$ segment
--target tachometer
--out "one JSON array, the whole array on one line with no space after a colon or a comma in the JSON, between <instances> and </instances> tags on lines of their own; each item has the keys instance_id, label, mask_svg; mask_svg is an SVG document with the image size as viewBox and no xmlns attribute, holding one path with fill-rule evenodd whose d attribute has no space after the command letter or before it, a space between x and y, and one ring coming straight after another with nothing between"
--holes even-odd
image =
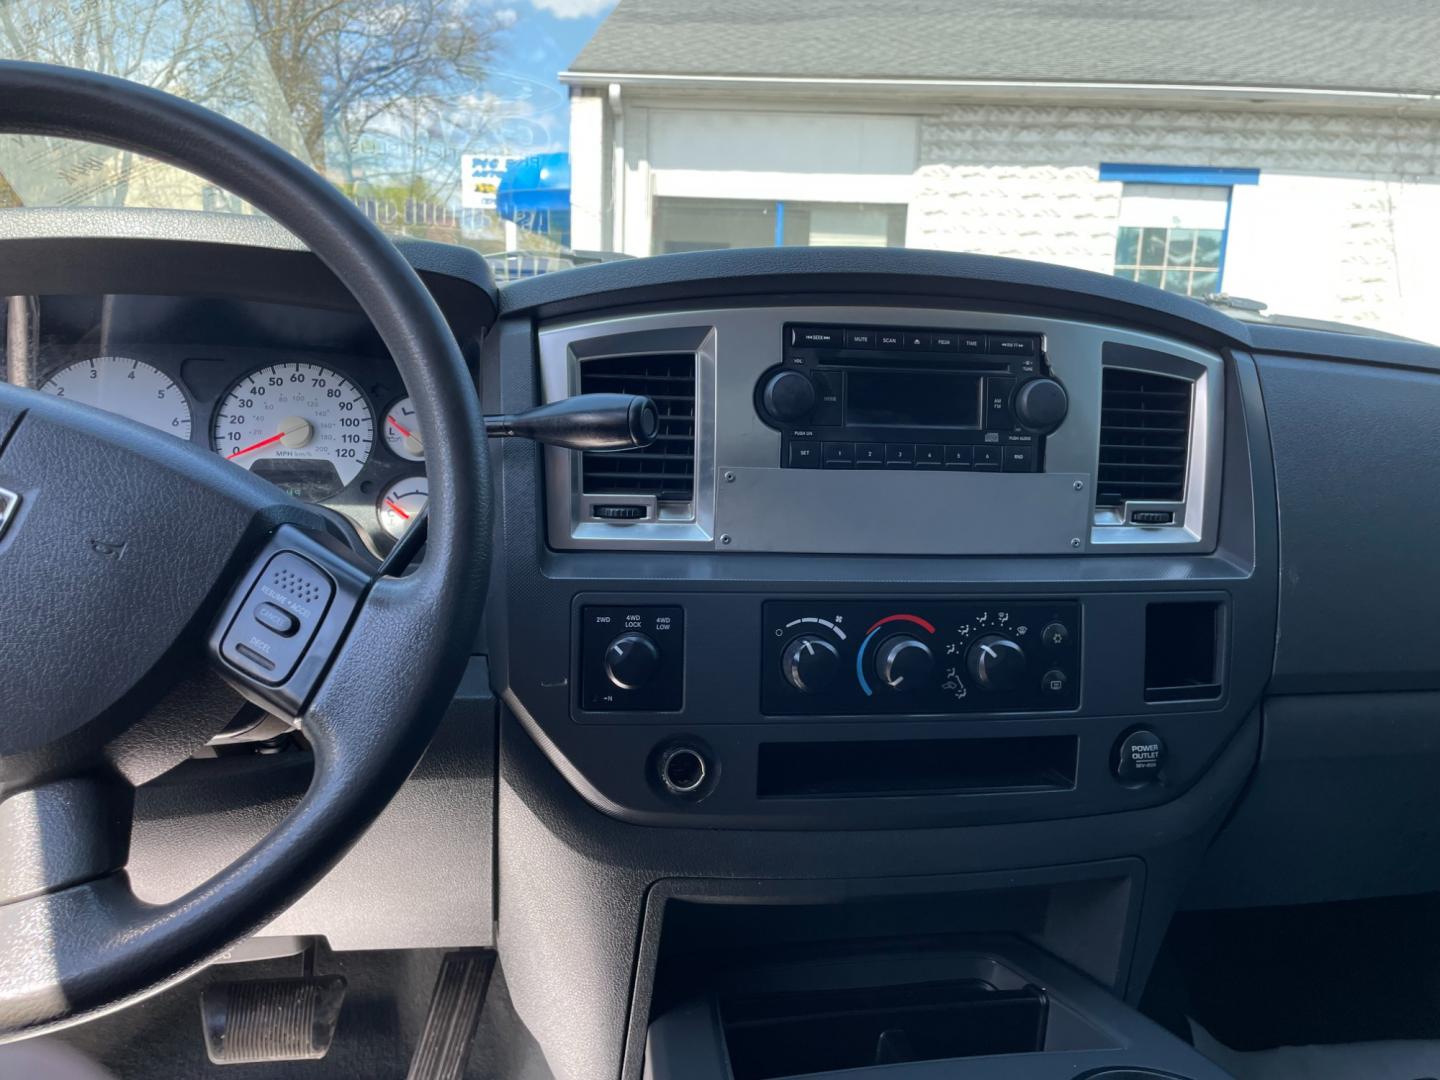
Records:
<instances>
[{"instance_id":1,"label":"tachometer","mask_svg":"<svg viewBox=\"0 0 1440 1080\"><path fill-rule=\"evenodd\" d=\"M43 391L94 406L124 416L185 439L190 437L192 424L190 406L183 392L171 378L152 365L140 360L119 356L101 356L71 363L53 372L39 388Z\"/></svg>"},{"instance_id":2,"label":"tachometer","mask_svg":"<svg viewBox=\"0 0 1440 1080\"><path fill-rule=\"evenodd\" d=\"M374 418L369 404L359 387L338 372L317 364L296 362L271 365L245 375L228 393L216 411L212 441L217 452L297 496L312 502L331 497L353 481L370 457L374 436Z\"/></svg>"}]
</instances>

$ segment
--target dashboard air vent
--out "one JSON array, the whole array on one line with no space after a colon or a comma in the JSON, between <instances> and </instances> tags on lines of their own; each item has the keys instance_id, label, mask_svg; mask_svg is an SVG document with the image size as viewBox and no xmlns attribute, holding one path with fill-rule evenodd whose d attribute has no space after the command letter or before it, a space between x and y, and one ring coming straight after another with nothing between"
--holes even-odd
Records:
<instances>
[{"instance_id":1,"label":"dashboard air vent","mask_svg":"<svg viewBox=\"0 0 1440 1080\"><path fill-rule=\"evenodd\" d=\"M1130 500L1181 501L1184 496L1190 424L1192 384L1186 379L1126 369L1106 368L1103 375L1102 410L1096 506L1117 507Z\"/></svg>"},{"instance_id":2,"label":"dashboard air vent","mask_svg":"<svg viewBox=\"0 0 1440 1080\"><path fill-rule=\"evenodd\" d=\"M653 398L659 412L659 432L654 442L646 448L614 452L586 452L583 456L583 493L593 495L650 495L661 501L690 502L694 497L695 381L696 358L692 352L595 358L580 362L580 392L642 394Z\"/></svg>"}]
</instances>

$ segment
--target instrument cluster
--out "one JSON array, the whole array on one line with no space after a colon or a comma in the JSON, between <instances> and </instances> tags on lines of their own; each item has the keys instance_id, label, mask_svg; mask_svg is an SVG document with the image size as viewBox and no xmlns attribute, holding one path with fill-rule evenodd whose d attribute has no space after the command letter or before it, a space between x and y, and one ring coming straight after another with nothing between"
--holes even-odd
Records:
<instances>
[{"instance_id":1,"label":"instrument cluster","mask_svg":"<svg viewBox=\"0 0 1440 1080\"><path fill-rule=\"evenodd\" d=\"M411 402L393 367L379 358L290 349L149 345L104 349L83 345L53 346L42 347L34 384L38 389L123 415L179 438L199 443L300 499L334 509L349 518L376 552L387 550L424 508L428 494L423 436Z\"/></svg>"}]
</instances>

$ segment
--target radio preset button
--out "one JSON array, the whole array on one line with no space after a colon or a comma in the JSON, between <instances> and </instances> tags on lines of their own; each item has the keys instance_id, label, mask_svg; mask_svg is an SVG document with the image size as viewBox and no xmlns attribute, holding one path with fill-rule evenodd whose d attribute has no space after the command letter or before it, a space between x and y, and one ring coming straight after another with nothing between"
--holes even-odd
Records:
<instances>
[{"instance_id":1,"label":"radio preset button","mask_svg":"<svg viewBox=\"0 0 1440 1080\"><path fill-rule=\"evenodd\" d=\"M855 462L854 444L846 442L824 442L822 452L822 459L824 468L852 468Z\"/></svg>"},{"instance_id":2,"label":"radio preset button","mask_svg":"<svg viewBox=\"0 0 1440 1080\"><path fill-rule=\"evenodd\" d=\"M885 447L885 465L890 468L905 468L912 467L915 463L915 444L901 443L887 443Z\"/></svg>"},{"instance_id":3,"label":"radio preset button","mask_svg":"<svg viewBox=\"0 0 1440 1080\"><path fill-rule=\"evenodd\" d=\"M974 470L979 471L997 472L1001 471L1002 457L1002 449L997 445L979 445L974 447Z\"/></svg>"},{"instance_id":4,"label":"radio preset button","mask_svg":"<svg viewBox=\"0 0 1440 1080\"><path fill-rule=\"evenodd\" d=\"M855 443L854 459L857 467L882 467L885 462L885 445L880 443Z\"/></svg>"},{"instance_id":5,"label":"radio preset button","mask_svg":"<svg viewBox=\"0 0 1440 1080\"><path fill-rule=\"evenodd\" d=\"M972 447L968 445L949 445L944 448L946 467L954 469L969 469L973 461Z\"/></svg>"},{"instance_id":6,"label":"radio preset button","mask_svg":"<svg viewBox=\"0 0 1440 1080\"><path fill-rule=\"evenodd\" d=\"M820 444L814 441L804 440L796 440L790 442L788 446L788 466L792 468L803 468L812 469L821 467L820 454Z\"/></svg>"},{"instance_id":7,"label":"radio preset button","mask_svg":"<svg viewBox=\"0 0 1440 1080\"><path fill-rule=\"evenodd\" d=\"M1003 471L1020 473L1034 471L1036 447L1023 445L1004 446L1003 453Z\"/></svg>"},{"instance_id":8,"label":"radio preset button","mask_svg":"<svg viewBox=\"0 0 1440 1080\"><path fill-rule=\"evenodd\" d=\"M945 448L937 444L917 444L915 448L915 463L917 468L943 468L945 464Z\"/></svg>"}]
</instances>

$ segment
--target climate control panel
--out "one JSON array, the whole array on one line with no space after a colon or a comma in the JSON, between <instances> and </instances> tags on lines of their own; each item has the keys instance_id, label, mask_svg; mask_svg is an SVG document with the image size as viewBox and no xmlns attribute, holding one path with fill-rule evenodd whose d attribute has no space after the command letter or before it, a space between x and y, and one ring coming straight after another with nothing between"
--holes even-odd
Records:
<instances>
[{"instance_id":1,"label":"climate control panel","mask_svg":"<svg viewBox=\"0 0 1440 1080\"><path fill-rule=\"evenodd\" d=\"M949 600L841 601L820 599L765 602L763 611L762 712L768 715L944 715L1023 711L1060 711L1078 708L1080 693L1080 609L1077 601L964 599Z\"/></svg>"}]
</instances>

